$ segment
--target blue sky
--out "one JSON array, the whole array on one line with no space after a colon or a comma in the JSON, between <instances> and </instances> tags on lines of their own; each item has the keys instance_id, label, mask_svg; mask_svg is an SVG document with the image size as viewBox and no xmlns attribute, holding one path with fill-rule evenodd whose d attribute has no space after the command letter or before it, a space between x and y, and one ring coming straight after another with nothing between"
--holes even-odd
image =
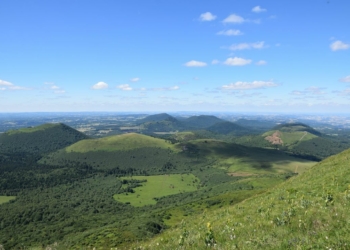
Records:
<instances>
[{"instance_id":1,"label":"blue sky","mask_svg":"<svg viewBox=\"0 0 350 250\"><path fill-rule=\"evenodd\" d=\"M349 113L350 107L350 0L279 1L273 0L250 1L218 0L195 0L191 1L157 0L93 0L1 0L0 5L0 112L63 111L221 111L236 112L320 112Z\"/></svg>"}]
</instances>

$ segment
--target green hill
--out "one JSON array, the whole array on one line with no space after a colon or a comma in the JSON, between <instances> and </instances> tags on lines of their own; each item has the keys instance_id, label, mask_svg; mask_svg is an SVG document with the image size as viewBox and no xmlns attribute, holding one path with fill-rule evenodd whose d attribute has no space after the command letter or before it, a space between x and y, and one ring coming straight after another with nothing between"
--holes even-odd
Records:
<instances>
[{"instance_id":1,"label":"green hill","mask_svg":"<svg viewBox=\"0 0 350 250\"><path fill-rule=\"evenodd\" d=\"M318 131L307 125L300 123L292 123L288 124L283 124L276 126L271 130L260 135L255 135L243 136L233 140L237 143L248 146L268 148L273 148L284 151L299 157L316 160L320 160L330 156L341 152L350 147L350 143L346 140L342 140L341 138L336 138L324 135Z\"/></svg>"},{"instance_id":2,"label":"green hill","mask_svg":"<svg viewBox=\"0 0 350 250\"><path fill-rule=\"evenodd\" d=\"M276 126L271 130L278 130L284 132L307 132L316 136L321 136L322 134L318 131L307 125L302 123L288 123L286 124L281 124Z\"/></svg>"},{"instance_id":3,"label":"green hill","mask_svg":"<svg viewBox=\"0 0 350 250\"><path fill-rule=\"evenodd\" d=\"M214 125L215 124L220 122L224 122L225 121L221 119L211 115L200 115L198 116L193 116L186 119L182 121L184 125L188 127L189 128L196 129L200 129L207 128Z\"/></svg>"},{"instance_id":4,"label":"green hill","mask_svg":"<svg viewBox=\"0 0 350 250\"><path fill-rule=\"evenodd\" d=\"M205 249L211 248L221 249L349 249L350 237L349 216L350 208L350 188L349 181L350 169L348 165L350 157L350 149L329 158L316 165L302 175L294 177L265 193L249 199L234 206L222 208L212 212L204 212L199 216L187 218L175 228L165 232L150 241L124 248L129 250L136 246L142 249Z\"/></svg>"},{"instance_id":5,"label":"green hill","mask_svg":"<svg viewBox=\"0 0 350 250\"><path fill-rule=\"evenodd\" d=\"M247 133L248 131L247 129L241 126L231 122L226 121L224 122L220 122L213 125L207 128L207 130L220 134L230 134L230 133L234 134L238 134Z\"/></svg>"},{"instance_id":6,"label":"green hill","mask_svg":"<svg viewBox=\"0 0 350 250\"><path fill-rule=\"evenodd\" d=\"M266 131L271 130L275 125L276 127L276 123L272 121L262 120L254 120L244 119L240 119L236 121L235 122L235 123L243 127L253 129L259 131Z\"/></svg>"},{"instance_id":7,"label":"green hill","mask_svg":"<svg viewBox=\"0 0 350 250\"><path fill-rule=\"evenodd\" d=\"M166 120L173 121L174 121L177 119L172 116L166 113L159 113L161 114L150 115L142 119L138 120L139 125L140 124L150 122L154 122Z\"/></svg>"},{"instance_id":8,"label":"green hill","mask_svg":"<svg viewBox=\"0 0 350 250\"><path fill-rule=\"evenodd\" d=\"M46 124L34 127L8 131L0 135L0 153L4 153L8 154L15 153L17 154L22 152L24 153L41 154L54 151L72 144L80 140L88 138L87 136L80 132L64 124L59 123L55 124Z\"/></svg>"}]
</instances>

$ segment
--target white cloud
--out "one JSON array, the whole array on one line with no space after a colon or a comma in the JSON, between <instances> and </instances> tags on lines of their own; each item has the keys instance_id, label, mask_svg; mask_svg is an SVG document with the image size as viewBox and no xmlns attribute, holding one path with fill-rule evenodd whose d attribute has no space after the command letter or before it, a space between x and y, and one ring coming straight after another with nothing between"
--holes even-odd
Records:
<instances>
[{"instance_id":1,"label":"white cloud","mask_svg":"<svg viewBox=\"0 0 350 250\"><path fill-rule=\"evenodd\" d=\"M13 84L9 82L2 80L0 80L0 86L13 86Z\"/></svg>"},{"instance_id":2,"label":"white cloud","mask_svg":"<svg viewBox=\"0 0 350 250\"><path fill-rule=\"evenodd\" d=\"M178 86L172 86L174 87L170 87L169 90L177 90L181 88Z\"/></svg>"},{"instance_id":3,"label":"white cloud","mask_svg":"<svg viewBox=\"0 0 350 250\"><path fill-rule=\"evenodd\" d=\"M331 50L333 51L342 50L346 50L350 48L350 44L347 44L339 40L338 40L334 42L330 45Z\"/></svg>"},{"instance_id":4,"label":"white cloud","mask_svg":"<svg viewBox=\"0 0 350 250\"><path fill-rule=\"evenodd\" d=\"M58 86L54 85L53 84L50 88L50 89L55 90L60 89Z\"/></svg>"},{"instance_id":5,"label":"white cloud","mask_svg":"<svg viewBox=\"0 0 350 250\"><path fill-rule=\"evenodd\" d=\"M260 81L246 82L238 81L238 82L227 84L229 85L223 85L222 88L224 90L244 90L257 89L261 89L273 87L277 87L279 85L271 81Z\"/></svg>"},{"instance_id":6,"label":"white cloud","mask_svg":"<svg viewBox=\"0 0 350 250\"><path fill-rule=\"evenodd\" d=\"M215 59L213 60L212 60L211 64L216 65L214 64L219 64L220 62L221 61Z\"/></svg>"},{"instance_id":7,"label":"white cloud","mask_svg":"<svg viewBox=\"0 0 350 250\"><path fill-rule=\"evenodd\" d=\"M230 29L228 30L223 30L218 32L217 35L233 36L243 35L243 33L239 30L234 29Z\"/></svg>"},{"instance_id":8,"label":"white cloud","mask_svg":"<svg viewBox=\"0 0 350 250\"><path fill-rule=\"evenodd\" d=\"M230 15L222 21L224 22L222 23L242 23L246 21L244 18L235 14L232 14Z\"/></svg>"},{"instance_id":9,"label":"white cloud","mask_svg":"<svg viewBox=\"0 0 350 250\"><path fill-rule=\"evenodd\" d=\"M136 82L140 81L140 78L136 77L131 79L130 78L130 82Z\"/></svg>"},{"instance_id":10,"label":"white cloud","mask_svg":"<svg viewBox=\"0 0 350 250\"><path fill-rule=\"evenodd\" d=\"M185 66L190 67L202 67L207 66L207 63L193 60L191 61L190 61L184 64Z\"/></svg>"},{"instance_id":11,"label":"white cloud","mask_svg":"<svg viewBox=\"0 0 350 250\"><path fill-rule=\"evenodd\" d=\"M0 78L0 90L28 90L28 88L17 86L7 81L1 80Z\"/></svg>"},{"instance_id":12,"label":"white cloud","mask_svg":"<svg viewBox=\"0 0 350 250\"><path fill-rule=\"evenodd\" d=\"M223 63L230 66L243 66L251 63L253 61L249 59L247 59L236 57L232 58L229 58Z\"/></svg>"},{"instance_id":13,"label":"white cloud","mask_svg":"<svg viewBox=\"0 0 350 250\"><path fill-rule=\"evenodd\" d=\"M201 13L199 20L202 21L211 21L215 20L217 16L216 16L209 12L207 12L202 14Z\"/></svg>"},{"instance_id":14,"label":"white cloud","mask_svg":"<svg viewBox=\"0 0 350 250\"><path fill-rule=\"evenodd\" d=\"M116 87L119 89L125 91L131 91L132 90L132 86L131 88L129 84L123 84Z\"/></svg>"},{"instance_id":15,"label":"white cloud","mask_svg":"<svg viewBox=\"0 0 350 250\"><path fill-rule=\"evenodd\" d=\"M104 82L100 82L96 83L96 84L92 86L92 90L93 89L97 90L104 89L108 88L108 84Z\"/></svg>"},{"instance_id":16,"label":"white cloud","mask_svg":"<svg viewBox=\"0 0 350 250\"><path fill-rule=\"evenodd\" d=\"M258 13L268 11L266 9L262 8L259 6L254 6L256 7L252 8L252 12Z\"/></svg>"},{"instance_id":17,"label":"white cloud","mask_svg":"<svg viewBox=\"0 0 350 250\"><path fill-rule=\"evenodd\" d=\"M256 65L263 66L261 65L265 65L268 63L264 60L261 60L257 62Z\"/></svg>"},{"instance_id":18,"label":"white cloud","mask_svg":"<svg viewBox=\"0 0 350 250\"><path fill-rule=\"evenodd\" d=\"M340 79L341 82L350 83L350 75L348 76L347 76L343 78Z\"/></svg>"},{"instance_id":19,"label":"white cloud","mask_svg":"<svg viewBox=\"0 0 350 250\"><path fill-rule=\"evenodd\" d=\"M264 42L265 41L261 41L261 42L250 43L246 43L234 44L229 47L230 50L237 50L254 49L261 49L265 47Z\"/></svg>"}]
</instances>

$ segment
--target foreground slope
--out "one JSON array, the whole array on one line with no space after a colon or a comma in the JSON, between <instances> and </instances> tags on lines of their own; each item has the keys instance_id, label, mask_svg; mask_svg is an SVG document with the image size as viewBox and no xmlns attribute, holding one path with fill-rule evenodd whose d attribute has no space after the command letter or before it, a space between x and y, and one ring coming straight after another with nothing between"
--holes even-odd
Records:
<instances>
[{"instance_id":1,"label":"foreground slope","mask_svg":"<svg viewBox=\"0 0 350 250\"><path fill-rule=\"evenodd\" d=\"M350 169L348 164L350 157L350 149L337 155L330 157L313 167L302 175L295 177L265 193L252 198L234 206L219 209L214 212L205 212L200 216L184 220L177 228L165 232L151 241L143 244L136 244L143 249L195 249L206 249L211 246L217 249L349 249L350 243L350 229L349 225L350 217Z\"/></svg>"},{"instance_id":2,"label":"foreground slope","mask_svg":"<svg viewBox=\"0 0 350 250\"><path fill-rule=\"evenodd\" d=\"M23 152L28 153L41 154L57 150L58 149L63 148L80 140L88 138L87 136L80 132L66 125L61 123L55 124L44 124L39 126L27 128L16 130L11 130L0 135L0 153L18 153Z\"/></svg>"}]
</instances>

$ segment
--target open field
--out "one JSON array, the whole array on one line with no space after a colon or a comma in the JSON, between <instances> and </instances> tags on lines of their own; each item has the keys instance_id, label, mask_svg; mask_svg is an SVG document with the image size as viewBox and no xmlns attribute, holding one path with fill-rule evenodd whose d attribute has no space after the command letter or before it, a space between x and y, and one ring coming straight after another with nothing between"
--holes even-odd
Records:
<instances>
[{"instance_id":1,"label":"open field","mask_svg":"<svg viewBox=\"0 0 350 250\"><path fill-rule=\"evenodd\" d=\"M8 202L11 200L15 199L17 197L13 196L0 196L0 204Z\"/></svg>"},{"instance_id":2,"label":"open field","mask_svg":"<svg viewBox=\"0 0 350 250\"><path fill-rule=\"evenodd\" d=\"M174 174L172 175L144 176L123 177L122 180L125 179L147 180L147 182L143 182L141 187L134 188L135 193L123 193L114 195L114 199L123 203L130 202L131 205L138 207L148 205L156 204L158 202L153 198L158 198L164 196L187 192L196 191L199 183L199 179L192 174Z\"/></svg>"}]
</instances>

